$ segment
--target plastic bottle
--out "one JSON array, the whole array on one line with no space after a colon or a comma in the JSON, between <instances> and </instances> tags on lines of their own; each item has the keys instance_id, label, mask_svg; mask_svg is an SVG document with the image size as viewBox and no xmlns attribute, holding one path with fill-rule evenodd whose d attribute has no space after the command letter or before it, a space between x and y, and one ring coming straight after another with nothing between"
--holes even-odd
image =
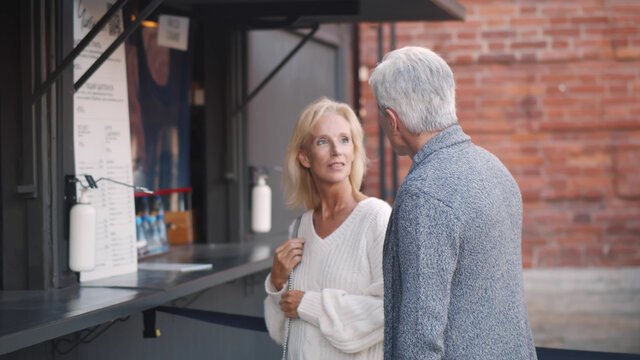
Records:
<instances>
[{"instance_id":1,"label":"plastic bottle","mask_svg":"<svg viewBox=\"0 0 640 360\"><path fill-rule=\"evenodd\" d=\"M156 216L148 216L147 219L148 226L147 227L147 237L149 252L151 253L155 253L162 250L162 245L160 241L158 229L156 225Z\"/></svg>"},{"instance_id":2,"label":"plastic bottle","mask_svg":"<svg viewBox=\"0 0 640 360\"><path fill-rule=\"evenodd\" d=\"M145 233L144 229L142 225L142 217L136 217L135 221L136 223L137 248L139 254L144 252L145 247L147 246L147 242Z\"/></svg>"},{"instance_id":3,"label":"plastic bottle","mask_svg":"<svg viewBox=\"0 0 640 360\"><path fill-rule=\"evenodd\" d=\"M149 216L142 215L141 218L141 226L146 242L146 247L147 251L149 251L153 248L152 230L150 226L149 220Z\"/></svg>"},{"instance_id":4,"label":"plastic bottle","mask_svg":"<svg viewBox=\"0 0 640 360\"><path fill-rule=\"evenodd\" d=\"M155 225L158 229L159 237L161 246L164 251L169 248L168 236L166 228L166 224L164 218L165 213L162 199L160 195L156 195L155 199L156 221L156 225Z\"/></svg>"},{"instance_id":5,"label":"plastic bottle","mask_svg":"<svg viewBox=\"0 0 640 360\"><path fill-rule=\"evenodd\" d=\"M163 215L164 217L164 210L163 203L162 199L160 195L156 195L155 198L155 205L156 215Z\"/></svg>"},{"instance_id":6,"label":"plastic bottle","mask_svg":"<svg viewBox=\"0 0 640 360\"><path fill-rule=\"evenodd\" d=\"M69 256L69 266L72 271L80 272L81 271L92 271L95 267L95 247L96 215L95 210L86 197L86 190L82 188L82 192L79 201L70 209L70 233Z\"/></svg>"},{"instance_id":7,"label":"plastic bottle","mask_svg":"<svg viewBox=\"0 0 640 360\"><path fill-rule=\"evenodd\" d=\"M253 187L252 192L251 223L252 230L257 233L266 233L270 231L271 227L271 189L266 183L266 175L263 174L259 176L257 184Z\"/></svg>"},{"instance_id":8,"label":"plastic bottle","mask_svg":"<svg viewBox=\"0 0 640 360\"><path fill-rule=\"evenodd\" d=\"M164 221L164 215L162 214L158 214L157 216L156 223L156 227L158 230L159 238L162 250L167 250L169 247L168 236L166 228L166 224Z\"/></svg>"},{"instance_id":9,"label":"plastic bottle","mask_svg":"<svg viewBox=\"0 0 640 360\"><path fill-rule=\"evenodd\" d=\"M141 199L142 204L143 208L143 216L149 217L150 215L150 211L148 197L144 196Z\"/></svg>"}]
</instances>

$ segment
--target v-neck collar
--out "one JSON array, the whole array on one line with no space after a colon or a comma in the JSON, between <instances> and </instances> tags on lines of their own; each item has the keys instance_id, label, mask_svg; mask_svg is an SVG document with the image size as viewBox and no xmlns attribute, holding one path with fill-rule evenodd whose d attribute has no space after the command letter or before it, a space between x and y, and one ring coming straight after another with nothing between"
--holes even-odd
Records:
<instances>
[{"instance_id":1,"label":"v-neck collar","mask_svg":"<svg viewBox=\"0 0 640 360\"><path fill-rule=\"evenodd\" d=\"M345 224L351 221L351 219L355 217L356 212L358 212L361 207L361 204L373 198L370 197L362 200L358 202L354 208L344 221L335 229L328 235L323 238L316 232L315 227L313 220L313 210L308 210L308 219L312 234L316 238L320 240L325 241L336 236L340 233L344 231Z\"/></svg>"}]
</instances>

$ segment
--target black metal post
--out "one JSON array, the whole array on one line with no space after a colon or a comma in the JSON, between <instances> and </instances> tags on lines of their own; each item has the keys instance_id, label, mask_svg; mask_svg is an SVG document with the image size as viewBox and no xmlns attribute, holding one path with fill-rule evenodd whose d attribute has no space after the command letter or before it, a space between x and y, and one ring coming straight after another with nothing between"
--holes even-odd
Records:
<instances>
[{"instance_id":1,"label":"black metal post","mask_svg":"<svg viewBox=\"0 0 640 360\"><path fill-rule=\"evenodd\" d=\"M398 188L398 157L397 153L393 150L392 159L392 166L393 186L392 195L394 201L395 199ZM395 23L390 23L390 51L395 50L396 46L396 40Z\"/></svg>"},{"instance_id":2,"label":"black metal post","mask_svg":"<svg viewBox=\"0 0 640 360\"><path fill-rule=\"evenodd\" d=\"M380 199L386 200L387 196L386 191L386 177L385 154L385 137L384 132L382 126L379 125L379 150L380 172ZM377 42L378 58L378 62L382 61L383 55L383 25L381 22L378 26L378 37ZM382 116L379 113L378 116Z\"/></svg>"}]
</instances>

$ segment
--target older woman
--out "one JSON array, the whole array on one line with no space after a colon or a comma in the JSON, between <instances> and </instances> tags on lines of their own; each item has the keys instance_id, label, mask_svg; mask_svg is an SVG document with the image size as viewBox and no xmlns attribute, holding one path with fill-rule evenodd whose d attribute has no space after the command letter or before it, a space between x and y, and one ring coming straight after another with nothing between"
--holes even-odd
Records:
<instances>
[{"instance_id":1,"label":"older woman","mask_svg":"<svg viewBox=\"0 0 640 360\"><path fill-rule=\"evenodd\" d=\"M348 105L322 98L307 106L299 116L287 149L284 174L285 195L289 206L296 209L304 205L307 210L301 218L297 237L289 239L275 250L272 270L266 280L265 318L270 336L281 345L289 332L287 358L292 359L383 359L382 345L384 324L383 309L382 250L385 233L390 213L390 206L382 200L367 197L359 191L366 167L362 128L354 113ZM293 290L287 291L288 274L294 269ZM287 318L292 320L287 331Z\"/></svg>"}]
</instances>

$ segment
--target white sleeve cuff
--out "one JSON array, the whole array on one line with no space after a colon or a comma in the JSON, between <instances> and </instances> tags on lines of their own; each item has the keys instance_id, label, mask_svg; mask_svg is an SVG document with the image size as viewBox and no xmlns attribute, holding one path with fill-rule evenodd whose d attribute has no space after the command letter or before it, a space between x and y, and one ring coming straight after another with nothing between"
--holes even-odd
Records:
<instances>
[{"instance_id":1,"label":"white sleeve cuff","mask_svg":"<svg viewBox=\"0 0 640 360\"><path fill-rule=\"evenodd\" d=\"M314 325L319 327L319 320L323 314L322 303L322 296L320 292L312 291L306 291L298 307L297 311L300 318Z\"/></svg>"},{"instance_id":2,"label":"white sleeve cuff","mask_svg":"<svg viewBox=\"0 0 640 360\"><path fill-rule=\"evenodd\" d=\"M271 280L271 273L269 273L265 281L265 290L268 295L276 296L280 296L286 291L286 287L284 285L282 289L278 291L275 287Z\"/></svg>"}]
</instances>

